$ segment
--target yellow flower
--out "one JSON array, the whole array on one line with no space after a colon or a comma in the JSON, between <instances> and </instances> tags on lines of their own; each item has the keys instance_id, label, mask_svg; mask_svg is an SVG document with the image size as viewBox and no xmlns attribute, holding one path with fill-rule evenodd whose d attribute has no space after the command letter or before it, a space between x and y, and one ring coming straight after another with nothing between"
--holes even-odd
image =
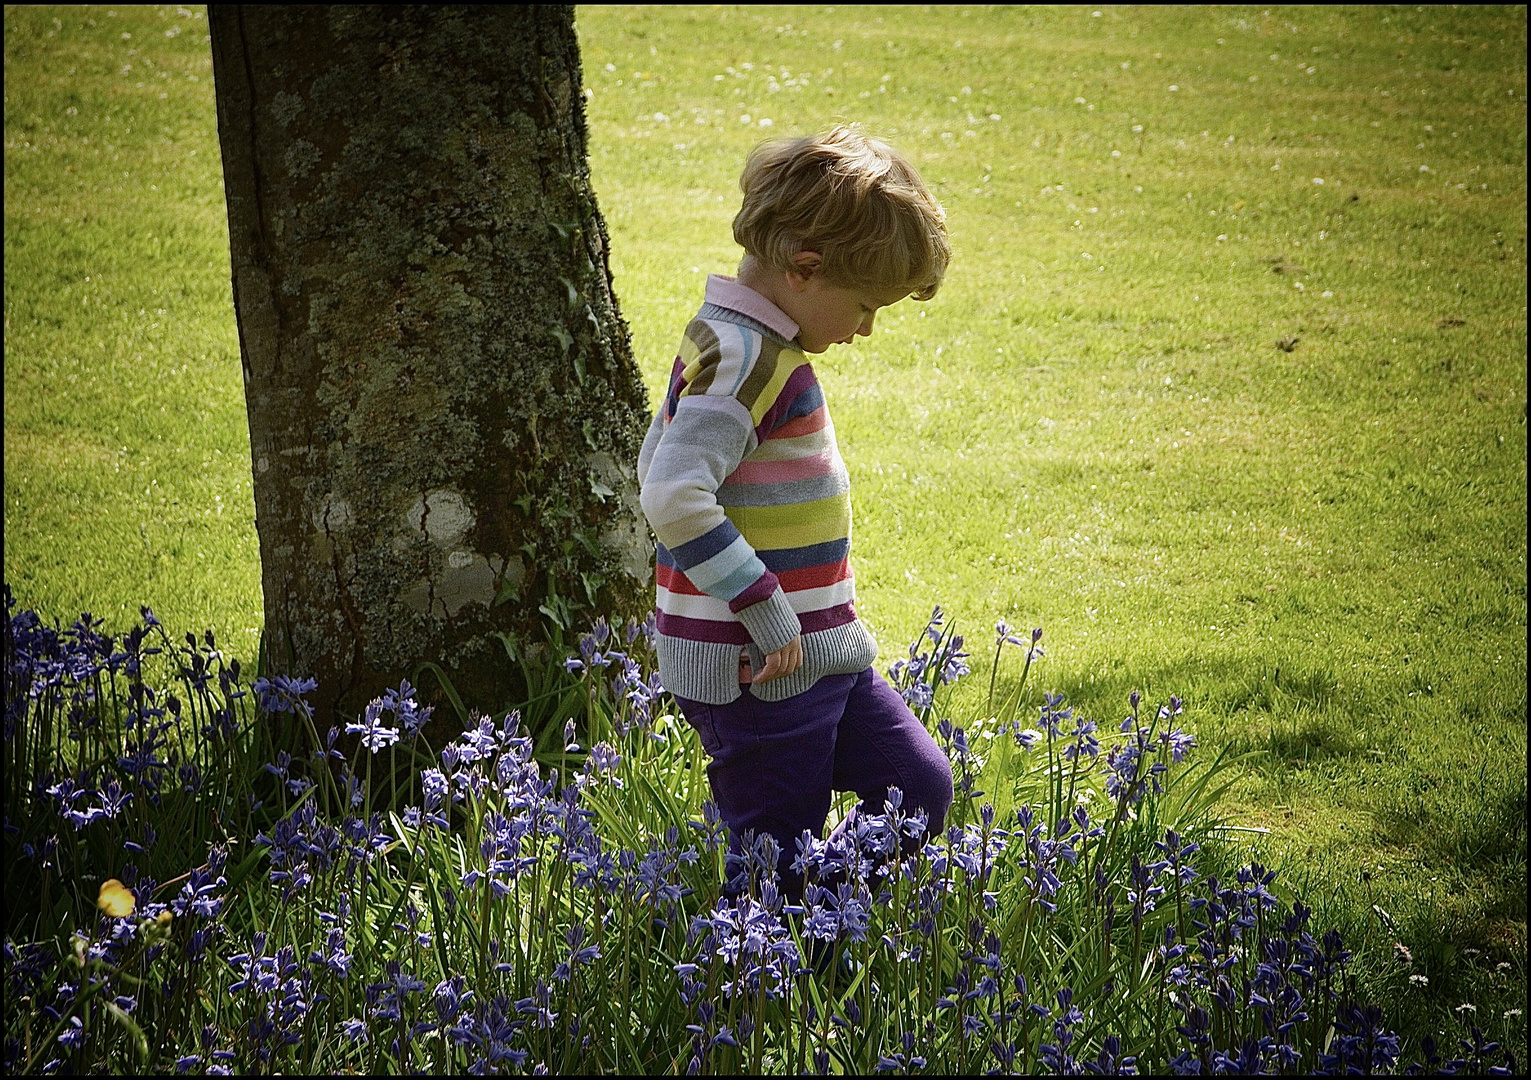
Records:
<instances>
[{"instance_id":1,"label":"yellow flower","mask_svg":"<svg viewBox=\"0 0 1531 1080\"><path fill-rule=\"evenodd\" d=\"M114 878L106 881L101 885L97 902L98 908L110 916L119 918L131 916L137 904L133 892Z\"/></svg>"}]
</instances>

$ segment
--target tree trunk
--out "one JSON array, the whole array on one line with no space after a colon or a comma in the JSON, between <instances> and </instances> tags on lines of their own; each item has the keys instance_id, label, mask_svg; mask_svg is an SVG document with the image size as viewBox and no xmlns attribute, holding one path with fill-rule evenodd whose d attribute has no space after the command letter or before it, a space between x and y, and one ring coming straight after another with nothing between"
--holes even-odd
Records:
<instances>
[{"instance_id":1,"label":"tree trunk","mask_svg":"<svg viewBox=\"0 0 1531 1080\"><path fill-rule=\"evenodd\" d=\"M638 503L634 466L649 408L611 285L605 228L588 181L582 85L572 7L212 7L209 14L231 246L234 295L246 389L265 610L266 670L319 679L316 703L324 721L355 715L384 688L436 661L469 704L497 709L519 691L506 648L536 648L545 615L572 629L596 612L624 615L648 610L652 546Z\"/></svg>"}]
</instances>

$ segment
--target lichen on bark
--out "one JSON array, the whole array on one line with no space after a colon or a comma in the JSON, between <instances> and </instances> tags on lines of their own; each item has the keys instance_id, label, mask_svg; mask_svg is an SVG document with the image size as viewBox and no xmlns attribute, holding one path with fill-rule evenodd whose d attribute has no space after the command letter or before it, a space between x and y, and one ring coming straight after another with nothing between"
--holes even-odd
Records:
<instances>
[{"instance_id":1,"label":"lichen on bark","mask_svg":"<svg viewBox=\"0 0 1531 1080\"><path fill-rule=\"evenodd\" d=\"M270 670L319 677L322 705L343 717L429 660L444 665L464 697L488 709L516 692L503 641L529 643L541 637L543 612L637 614L649 607L651 540L638 508L633 468L649 408L612 287L605 229L588 180L579 58L570 8L282 7L215 7L210 14L236 303L247 392Z\"/></svg>"}]
</instances>

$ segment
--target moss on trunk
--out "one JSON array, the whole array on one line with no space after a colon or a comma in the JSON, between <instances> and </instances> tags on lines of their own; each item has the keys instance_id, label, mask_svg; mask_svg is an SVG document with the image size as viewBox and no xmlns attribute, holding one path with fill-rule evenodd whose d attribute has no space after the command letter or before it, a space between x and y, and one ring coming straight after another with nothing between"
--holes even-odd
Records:
<instances>
[{"instance_id":1,"label":"moss on trunk","mask_svg":"<svg viewBox=\"0 0 1531 1080\"><path fill-rule=\"evenodd\" d=\"M649 408L610 281L606 231L589 184L578 48L571 7L379 8L270 6L210 8L216 90L261 552L268 670L318 677L322 710L344 717L427 661L440 662L469 703L493 709L517 691L501 635L524 646L541 639L545 608L572 624L598 610L634 614L650 606L651 541L637 504L634 464Z\"/></svg>"}]
</instances>

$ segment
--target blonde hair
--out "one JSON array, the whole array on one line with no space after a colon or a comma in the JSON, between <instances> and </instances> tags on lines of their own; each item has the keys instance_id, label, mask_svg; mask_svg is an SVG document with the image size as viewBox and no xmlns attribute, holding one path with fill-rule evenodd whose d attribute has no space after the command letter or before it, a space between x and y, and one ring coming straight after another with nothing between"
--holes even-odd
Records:
<instances>
[{"instance_id":1,"label":"blonde hair","mask_svg":"<svg viewBox=\"0 0 1531 1080\"><path fill-rule=\"evenodd\" d=\"M929 300L939 288L952 253L944 225L945 213L913 166L887 143L865 136L855 125L839 125L825 134L764 142L750 152L740 180L744 201L733 223L733 236L746 252L775 271L797 270L791 258L804 249L817 252L822 258L821 273L834 284L861 287L907 288L916 299Z\"/></svg>"}]
</instances>

